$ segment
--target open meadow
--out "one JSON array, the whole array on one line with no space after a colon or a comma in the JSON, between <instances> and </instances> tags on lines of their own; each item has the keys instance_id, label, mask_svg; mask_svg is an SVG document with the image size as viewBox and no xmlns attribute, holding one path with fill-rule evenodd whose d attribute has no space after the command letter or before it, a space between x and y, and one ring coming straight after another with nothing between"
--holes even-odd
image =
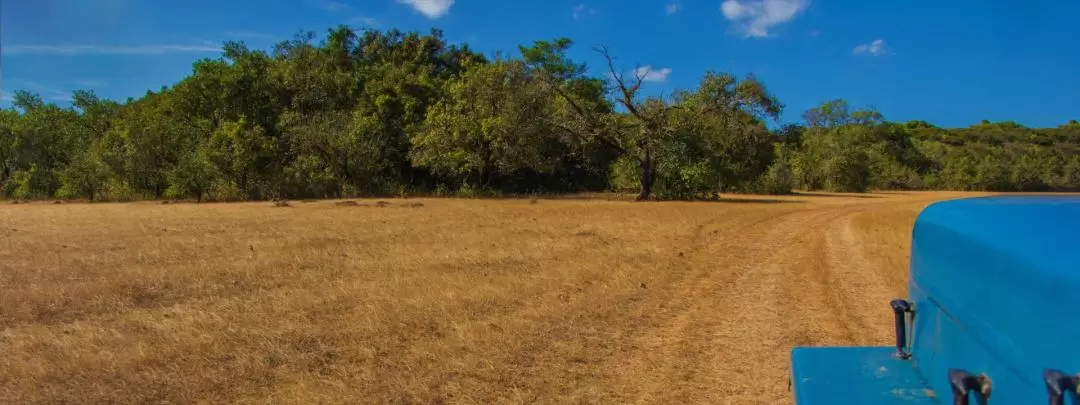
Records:
<instances>
[{"instance_id":1,"label":"open meadow","mask_svg":"<svg viewBox=\"0 0 1080 405\"><path fill-rule=\"evenodd\" d=\"M288 208L266 203L192 204L127 203L119 204L0 204L0 404L113 403L407 403L484 404L517 403L788 403L788 354L793 345L891 344L893 331L888 299L905 296L910 229L917 212L932 201L975 194L914 193L822 194L775 197L734 196L723 202L637 203L602 199L504 200L407 199L376 206L376 200L295 202Z\"/></svg>"}]
</instances>

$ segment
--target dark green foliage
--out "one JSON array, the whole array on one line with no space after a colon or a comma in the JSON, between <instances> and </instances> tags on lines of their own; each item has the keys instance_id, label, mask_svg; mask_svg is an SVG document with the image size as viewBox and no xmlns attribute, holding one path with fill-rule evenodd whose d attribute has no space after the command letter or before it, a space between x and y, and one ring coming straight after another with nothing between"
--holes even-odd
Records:
<instances>
[{"instance_id":1,"label":"dark green foliage","mask_svg":"<svg viewBox=\"0 0 1080 405\"><path fill-rule=\"evenodd\" d=\"M169 186L164 195L172 198L193 197L200 201L204 198L221 178L221 174L217 167L212 163L205 149L199 148L198 150L184 154L168 176Z\"/></svg>"},{"instance_id":2,"label":"dark green foliage","mask_svg":"<svg viewBox=\"0 0 1080 405\"><path fill-rule=\"evenodd\" d=\"M160 197L223 200L434 194L468 196L533 195L593 190L635 191L641 199L693 199L719 192L789 193L793 188L859 192L871 189L941 189L1011 191L1080 191L1080 124L1074 120L1055 128L1027 128L1012 122L982 122L967 128L943 129L921 121L889 122L876 110L855 108L839 98L805 112L806 125L787 125L771 131L766 124L777 119L784 105L752 76L741 79L724 72L708 72L696 88L676 91L667 98L641 97L644 76L616 66L606 48L596 48L608 63L606 75L589 76L585 65L567 57L573 42L562 37L517 48L521 56L489 59L462 45L447 44L441 32L359 31L342 25L329 30L320 42L314 33L302 33L267 50L251 49L241 42L225 42L221 57L196 61L189 76L171 86L122 103L101 99L89 91L75 91L71 108L62 108L28 92L16 91L12 108L0 110L0 197L123 200Z\"/></svg>"},{"instance_id":3,"label":"dark green foliage","mask_svg":"<svg viewBox=\"0 0 1080 405\"><path fill-rule=\"evenodd\" d=\"M992 123L985 121L967 128L949 129L939 128L922 121L911 121L902 124L886 122L875 112L851 111L846 102L835 99L807 112L808 127L800 133L800 149L794 160L797 188L843 191L861 191L867 189L940 189L982 191L1079 191L1080 185L1071 169L1080 168L1079 125L1069 124L1050 129L1030 129L1012 122ZM792 134L792 129L785 129L784 134ZM1075 160L1074 167L1068 165Z\"/></svg>"},{"instance_id":4,"label":"dark green foliage","mask_svg":"<svg viewBox=\"0 0 1080 405\"><path fill-rule=\"evenodd\" d=\"M84 197L91 201L95 200L105 189L112 175L108 167L102 160L99 154L95 149L91 148L75 157L63 168L58 171L61 186L56 195L62 197L77 198Z\"/></svg>"}]
</instances>

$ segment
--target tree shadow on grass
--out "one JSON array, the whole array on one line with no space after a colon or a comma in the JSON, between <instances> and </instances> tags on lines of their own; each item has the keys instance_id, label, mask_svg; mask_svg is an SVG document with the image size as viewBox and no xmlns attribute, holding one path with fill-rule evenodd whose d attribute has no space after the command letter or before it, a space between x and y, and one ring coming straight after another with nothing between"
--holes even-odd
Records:
<instances>
[{"instance_id":1,"label":"tree shadow on grass","mask_svg":"<svg viewBox=\"0 0 1080 405\"><path fill-rule=\"evenodd\" d=\"M647 202L657 202L661 203L666 202L679 202L690 203L713 204L786 204L790 203L795 204L799 204L806 203L806 201L790 199L755 198L750 197L745 198L731 198L709 199L672 200L651 200Z\"/></svg>"},{"instance_id":2,"label":"tree shadow on grass","mask_svg":"<svg viewBox=\"0 0 1080 405\"><path fill-rule=\"evenodd\" d=\"M536 198L542 200L584 200L607 201L633 201L637 194L625 193L569 193L567 194L558 194L531 196L526 195L515 198Z\"/></svg>"},{"instance_id":3,"label":"tree shadow on grass","mask_svg":"<svg viewBox=\"0 0 1080 405\"><path fill-rule=\"evenodd\" d=\"M578 193L575 194L539 196L533 197L535 200L542 201L548 200L553 201L565 200L598 201L634 202L645 203L662 203L666 202L679 203L709 203L738 204L742 203L755 204L807 203L805 201L794 199L781 199L748 197L744 198L734 197L722 197L718 199L701 198L693 199L663 199L655 198L645 201L636 201L637 193ZM792 194L787 197L798 197L798 194ZM525 197L519 197L520 200Z\"/></svg>"},{"instance_id":4,"label":"tree shadow on grass","mask_svg":"<svg viewBox=\"0 0 1080 405\"><path fill-rule=\"evenodd\" d=\"M717 203L738 204L742 203L753 204L783 204L792 203L797 204L806 203L805 201L761 198L722 198L718 200L705 200L695 201L693 202L712 203Z\"/></svg>"},{"instance_id":5,"label":"tree shadow on grass","mask_svg":"<svg viewBox=\"0 0 1080 405\"><path fill-rule=\"evenodd\" d=\"M810 197L822 197L845 198L884 198L880 195L870 194L835 194L812 192L794 192L793 195L795 196Z\"/></svg>"}]
</instances>

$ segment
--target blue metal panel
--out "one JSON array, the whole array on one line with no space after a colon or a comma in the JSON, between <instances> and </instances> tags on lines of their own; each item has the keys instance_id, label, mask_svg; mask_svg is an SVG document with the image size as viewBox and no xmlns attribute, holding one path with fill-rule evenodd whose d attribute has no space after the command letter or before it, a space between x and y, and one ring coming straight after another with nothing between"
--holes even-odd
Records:
<instances>
[{"instance_id":1,"label":"blue metal panel","mask_svg":"<svg viewBox=\"0 0 1080 405\"><path fill-rule=\"evenodd\" d=\"M914 303L913 352L920 372L935 391L949 396L948 368L962 368L974 373L987 373L993 382L992 403L1037 403L1045 401L1046 393L1042 378L1043 368L1057 368L1069 373L1080 372L1080 353L1071 347L1080 339L1080 324L1072 320L1080 305L1080 197L1022 197L1011 196L964 199L937 203L925 208L916 221L913 234L909 299Z\"/></svg>"},{"instance_id":2,"label":"blue metal panel","mask_svg":"<svg viewBox=\"0 0 1080 405\"><path fill-rule=\"evenodd\" d=\"M793 350L791 355L792 373L792 388L796 403L801 405L884 404L938 405L939 401L916 370L912 361L897 360L890 355L896 351L894 347L801 347Z\"/></svg>"}]
</instances>

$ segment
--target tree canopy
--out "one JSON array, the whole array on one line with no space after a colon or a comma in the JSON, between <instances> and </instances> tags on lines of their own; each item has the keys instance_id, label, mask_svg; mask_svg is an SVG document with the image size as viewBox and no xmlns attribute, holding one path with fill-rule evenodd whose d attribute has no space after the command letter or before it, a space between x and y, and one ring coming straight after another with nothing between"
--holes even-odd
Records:
<instances>
[{"instance_id":1,"label":"tree canopy","mask_svg":"<svg viewBox=\"0 0 1080 405\"><path fill-rule=\"evenodd\" d=\"M16 91L12 108L0 109L0 196L11 198L80 198L94 200L181 198L220 200L335 197L413 193L559 193L592 190L633 191L642 199L691 199L717 192L785 193L798 189L860 192L871 189L928 189L1022 191L1080 191L1080 126L1075 119L1055 128L1028 128L1013 122L981 122L965 128L940 128L923 121L890 122L877 110L850 105L843 99L828 100L804 113L804 123L774 127L785 105L757 77L707 71L696 87L658 96L645 93L647 71L619 65L607 47L593 48L606 62L597 76L567 55L576 44L564 37L518 46L518 56L485 56L464 45L448 44L437 29L427 33L354 29L338 25L319 38L309 31L260 51L234 41L224 43L220 57L195 61L190 74L175 84L120 102L102 99L91 91L75 91L70 107L61 107L27 91Z\"/></svg>"}]
</instances>

